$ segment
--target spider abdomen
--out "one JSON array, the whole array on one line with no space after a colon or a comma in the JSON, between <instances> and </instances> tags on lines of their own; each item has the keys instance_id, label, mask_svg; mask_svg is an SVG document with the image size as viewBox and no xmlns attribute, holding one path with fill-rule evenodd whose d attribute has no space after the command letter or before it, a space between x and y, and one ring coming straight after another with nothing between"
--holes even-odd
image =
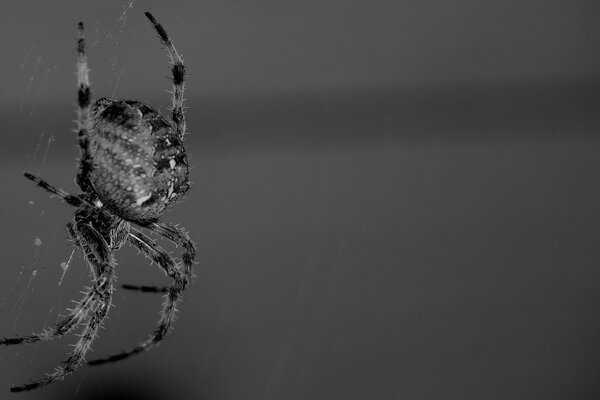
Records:
<instances>
[{"instance_id":1,"label":"spider abdomen","mask_svg":"<svg viewBox=\"0 0 600 400\"><path fill-rule=\"evenodd\" d=\"M181 139L168 121L155 110L137 101L121 101L104 98L97 101L92 108L89 135L89 148L92 161L92 169L89 176L91 184L102 203L122 218L133 220L152 220L158 218L169 204L182 196L189 189L187 156Z\"/></svg>"}]
</instances>

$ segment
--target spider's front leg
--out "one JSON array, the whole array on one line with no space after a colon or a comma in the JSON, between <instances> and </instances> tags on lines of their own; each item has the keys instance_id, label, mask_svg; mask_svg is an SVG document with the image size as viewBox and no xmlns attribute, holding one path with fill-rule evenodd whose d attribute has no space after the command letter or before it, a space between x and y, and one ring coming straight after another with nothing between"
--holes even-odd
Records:
<instances>
[{"instance_id":1,"label":"spider's front leg","mask_svg":"<svg viewBox=\"0 0 600 400\"><path fill-rule=\"evenodd\" d=\"M170 62L172 66L172 81L173 85L172 100L172 119L175 124L177 134L182 140L186 132L186 124L184 112L184 104L185 74L185 67L183 63L183 59L174 46L171 38L167 33L164 28L154 17L150 12L144 12L145 16L149 19L156 31L161 41L165 47L168 53Z\"/></svg>"},{"instance_id":2,"label":"spider's front leg","mask_svg":"<svg viewBox=\"0 0 600 400\"><path fill-rule=\"evenodd\" d=\"M82 21L78 25L77 54L77 85L78 89L77 98L77 127L78 141L81 155L80 156L79 167L76 179L77 184L86 194L93 190L88 178L92 168L92 158L90 154L89 147L88 129L90 116L91 92L89 78L89 70L87 64L87 57L85 51L85 46L84 27Z\"/></svg>"},{"instance_id":3,"label":"spider's front leg","mask_svg":"<svg viewBox=\"0 0 600 400\"><path fill-rule=\"evenodd\" d=\"M52 185L40 178L33 175L29 173L25 172L24 176L34 182L39 186L52 194L57 196L64 201L70 205L77 207L94 207L77 195L72 195L63 190Z\"/></svg>"}]
</instances>

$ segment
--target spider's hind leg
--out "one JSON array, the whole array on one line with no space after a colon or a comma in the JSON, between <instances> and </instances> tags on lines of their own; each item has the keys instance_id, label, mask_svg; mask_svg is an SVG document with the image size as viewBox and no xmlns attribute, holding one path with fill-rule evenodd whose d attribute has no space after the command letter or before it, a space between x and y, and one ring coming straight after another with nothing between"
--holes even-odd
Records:
<instances>
[{"instance_id":1,"label":"spider's hind leg","mask_svg":"<svg viewBox=\"0 0 600 400\"><path fill-rule=\"evenodd\" d=\"M26 336L0 339L0 345L7 345L28 344L40 341L47 341L67 334L77 327L87 316L93 303L94 294L90 287L81 300L77 302L77 306L70 311L68 316L53 326L45 329L38 333Z\"/></svg>"},{"instance_id":2,"label":"spider's hind leg","mask_svg":"<svg viewBox=\"0 0 600 400\"><path fill-rule=\"evenodd\" d=\"M13 345L34 343L40 341L47 341L67 334L77 327L87 318L92 308L98 303L100 294L96 286L92 288L88 288L83 297L80 301L76 302L76 306L70 311L67 316L53 326L44 329L40 332L25 336L0 339L0 345ZM67 226L68 232L77 247L81 249L92 265L98 265L95 270L112 274L111 268L101 267L99 265L108 264L112 263L112 258L102 251L105 261L90 260L93 255L93 251L89 250L90 234L82 235L70 222ZM57 196L69 204L76 207L94 207L78 196L70 194L29 173L24 173L25 177L31 180L44 189L52 194ZM51 379L45 378L45 379L29 384L11 389L13 391L18 391L29 390L43 386L59 378ZM98 282L98 274L94 274L95 282ZM96 237L91 239L95 241ZM62 376L69 372L67 371Z\"/></svg>"},{"instance_id":3,"label":"spider's hind leg","mask_svg":"<svg viewBox=\"0 0 600 400\"><path fill-rule=\"evenodd\" d=\"M159 245L154 240L147 236L137 229L134 229L134 233L130 234L128 238L129 243L135 247L153 262L157 262L164 270L163 264L170 264L173 262L165 259L170 258L168 255L162 257L154 256L149 252L148 248L159 248ZM121 287L127 290L136 291L146 293L155 293L164 294L169 291L169 286L144 285L122 284Z\"/></svg>"},{"instance_id":4,"label":"spider's hind leg","mask_svg":"<svg viewBox=\"0 0 600 400\"><path fill-rule=\"evenodd\" d=\"M153 222L144 226L144 227L160 235L174 243L177 246L181 246L183 250L181 258L183 263L183 271L184 283L186 287L191 283L193 276L193 266L195 257L196 249L195 245L184 228L179 226L163 222Z\"/></svg>"},{"instance_id":5,"label":"spider's hind leg","mask_svg":"<svg viewBox=\"0 0 600 400\"><path fill-rule=\"evenodd\" d=\"M73 372L82 362L96 336L98 330L110 307L113 289L114 268L115 262L107 242L103 238L94 228L85 223L78 223L74 230L77 234L77 244L81 249L89 263L93 265L92 270L97 272L93 286L77 308L71 312L71 317L58 324L57 328L63 328L58 332L64 335L66 327L70 330L80 323L84 325L83 331L68 358L50 374L43 378L20 386L12 387L11 392L19 392L31 390L45 386L53 382L61 380L67 375ZM49 333L45 336L32 341L30 336L18 341L9 339L2 344L16 344L51 338L60 335Z\"/></svg>"},{"instance_id":6,"label":"spider's hind leg","mask_svg":"<svg viewBox=\"0 0 600 400\"><path fill-rule=\"evenodd\" d=\"M95 304L96 307L91 310L92 314L89 318L83 331L68 358L61 365L56 368L54 372L41 379L19 386L14 386L10 388L11 392L21 392L36 389L47 385L56 381L62 380L67 375L76 370L83 360L86 353L89 349L91 344L97 335L98 330L107 313L109 306L109 301L105 300Z\"/></svg>"},{"instance_id":7,"label":"spider's hind leg","mask_svg":"<svg viewBox=\"0 0 600 400\"><path fill-rule=\"evenodd\" d=\"M132 244L153 261L157 263L169 277L173 279L172 285L168 287L166 292L160 319L153 333L148 339L129 350L105 358L88 361L88 365L98 365L110 362L115 362L124 359L148 349L162 341L170 329L173 321L175 317L176 307L181 298L181 294L186 286L186 279L177 266L174 260L170 257L166 251L159 246L150 238L142 232L136 229L132 229L129 238L130 243Z\"/></svg>"},{"instance_id":8,"label":"spider's hind leg","mask_svg":"<svg viewBox=\"0 0 600 400\"><path fill-rule=\"evenodd\" d=\"M193 273L192 268L195 256L195 246L189 237L187 233L183 228L162 222L153 222L143 226L148 229L157 233L171 241L176 245L184 248L182 257L183 265L183 270L184 288L189 285L193 277ZM151 286L124 284L122 287L129 290L152 293L167 293L170 287ZM138 236L143 237L150 246L155 248L159 246L155 242L138 230L136 230ZM139 242L132 241L130 236L130 242L135 246L139 248ZM144 253L144 249L139 249Z\"/></svg>"},{"instance_id":9,"label":"spider's hind leg","mask_svg":"<svg viewBox=\"0 0 600 400\"><path fill-rule=\"evenodd\" d=\"M122 284L121 286L123 289L142 292L149 293L167 293L169 289L167 286L156 286L142 285Z\"/></svg>"}]
</instances>

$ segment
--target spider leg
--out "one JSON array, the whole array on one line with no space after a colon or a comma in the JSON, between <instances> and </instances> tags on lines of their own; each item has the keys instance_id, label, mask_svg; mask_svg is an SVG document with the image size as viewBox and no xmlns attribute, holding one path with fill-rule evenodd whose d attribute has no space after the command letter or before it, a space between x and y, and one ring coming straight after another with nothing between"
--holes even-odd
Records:
<instances>
[{"instance_id":1,"label":"spider leg","mask_svg":"<svg viewBox=\"0 0 600 400\"><path fill-rule=\"evenodd\" d=\"M133 228L134 234L128 237L129 242L153 261L155 260L148 255L144 248L140 248L141 243L138 238L142 239L145 243L154 248L159 247L158 245L154 240L147 236L137 229ZM137 291L148 293L166 293L170 290L168 286L156 286L142 285L122 284L121 287L128 290Z\"/></svg>"},{"instance_id":2,"label":"spider leg","mask_svg":"<svg viewBox=\"0 0 600 400\"><path fill-rule=\"evenodd\" d=\"M86 257L90 263L94 264L94 270L99 272L98 277L94 280L94 284L88 293L90 294L84 298L85 309L80 309L79 314L81 323L86 314L88 317L82 332L73 350L62 364L56 368L54 372L39 380L11 388L12 393L31 390L45 386L53 382L60 380L73 371L80 365L96 336L98 330L110 307L113 289L114 268L115 263L107 243L97 231L89 225L78 223L76 229L80 234L78 238Z\"/></svg>"},{"instance_id":3,"label":"spider leg","mask_svg":"<svg viewBox=\"0 0 600 400\"><path fill-rule=\"evenodd\" d=\"M0 339L0 345L5 345L28 344L40 341L48 341L67 334L77 327L87 316L98 294L92 288L88 288L83 297L76 305L65 318L51 327L43 330L41 332L26 336ZM74 227L72 223L67 223L67 229L68 233L76 247L78 247L84 254L88 261L93 256L90 246L85 243L94 238L87 238ZM102 272L99 270L96 264L90 262L90 269L95 281ZM87 228L83 225L84 232Z\"/></svg>"},{"instance_id":4,"label":"spider leg","mask_svg":"<svg viewBox=\"0 0 600 400\"><path fill-rule=\"evenodd\" d=\"M94 280L96 280L102 271L98 271L94 264L88 261L91 254L91 249L85 243L85 238L83 238L80 232L75 227L72 223L67 223L67 232L71 240L75 247L79 249L83 253L85 258L88 263L92 275Z\"/></svg>"},{"instance_id":5,"label":"spider leg","mask_svg":"<svg viewBox=\"0 0 600 400\"><path fill-rule=\"evenodd\" d=\"M124 289L149 293L165 293L169 291L168 287L164 286L159 286L137 285L127 284L123 284L120 286Z\"/></svg>"},{"instance_id":6,"label":"spider leg","mask_svg":"<svg viewBox=\"0 0 600 400\"><path fill-rule=\"evenodd\" d=\"M107 313L109 306L109 300L103 299L103 301L95 303L96 307L91 310L92 314L87 323L74 349L69 355L62 365L57 367L54 372L39 380L31 382L21 386L14 386L10 388L11 392L21 392L36 389L47 385L56 381L64 379L65 376L76 370L83 360L93 341L97 335L98 330Z\"/></svg>"},{"instance_id":7,"label":"spider leg","mask_svg":"<svg viewBox=\"0 0 600 400\"><path fill-rule=\"evenodd\" d=\"M62 189L54 186L45 181L40 178L33 175L29 173L25 172L24 176L29 179L36 183L36 184L52 194L58 196L62 200L69 204L82 210L87 210L85 211L96 213L105 217L106 217L106 213L101 209L92 204L84 197L80 195L73 195L68 193Z\"/></svg>"},{"instance_id":8,"label":"spider leg","mask_svg":"<svg viewBox=\"0 0 600 400\"><path fill-rule=\"evenodd\" d=\"M84 204L88 206L92 206L80 197L75 195L72 195L61 189L56 187L37 177L27 172L23 175L27 178L31 180L44 189L49 192L59 197L67 203L78 208Z\"/></svg>"},{"instance_id":9,"label":"spider leg","mask_svg":"<svg viewBox=\"0 0 600 400\"><path fill-rule=\"evenodd\" d=\"M184 271L185 287L191 282L193 275L192 268L195 256L195 246L184 229L180 227L171 224L160 222L154 222L142 225L144 227L159 234L164 237L170 240L177 245L183 247L184 251L182 256ZM145 292L164 293L169 289L165 287L144 286L126 284L121 286L125 289L134 290ZM144 235L153 246L157 248L157 244L150 238ZM143 235L142 231L134 230L139 234Z\"/></svg>"},{"instance_id":10,"label":"spider leg","mask_svg":"<svg viewBox=\"0 0 600 400\"><path fill-rule=\"evenodd\" d=\"M75 308L70 311L68 316L50 328L45 329L39 333L26 336L1 339L0 341L0 345L5 345L28 344L40 341L47 341L67 334L78 326L87 316L93 303L93 299L95 294L90 287L82 299L77 304Z\"/></svg>"},{"instance_id":11,"label":"spider leg","mask_svg":"<svg viewBox=\"0 0 600 400\"><path fill-rule=\"evenodd\" d=\"M77 56L77 85L78 89L77 104L77 131L80 150L81 155L79 168L76 179L77 183L84 192L89 193L91 186L88 177L92 167L89 150L88 129L91 99L91 92L89 78L89 70L87 66L87 58L85 52L85 48L84 27L82 21L78 25Z\"/></svg>"},{"instance_id":12,"label":"spider leg","mask_svg":"<svg viewBox=\"0 0 600 400\"><path fill-rule=\"evenodd\" d=\"M181 294L186 285L185 279L177 267L174 260L170 257L166 251L159 246L150 238L137 229L133 229L133 232L129 234L129 241L149 258L160 266L167 275L173 279L173 284L168 288L158 324L153 333L148 339L129 350L105 358L88 361L88 365L98 365L110 362L115 362L124 359L148 349L162 341L168 332L174 319L176 310L176 306L181 298Z\"/></svg>"},{"instance_id":13,"label":"spider leg","mask_svg":"<svg viewBox=\"0 0 600 400\"><path fill-rule=\"evenodd\" d=\"M196 249L194 244L185 230L185 229L175 225L163 222L152 222L142 226L148 229L155 232L171 241L177 245L182 247L183 251L182 255L184 280L185 286L191 283L193 276L193 272L192 268L194 262Z\"/></svg>"},{"instance_id":14,"label":"spider leg","mask_svg":"<svg viewBox=\"0 0 600 400\"><path fill-rule=\"evenodd\" d=\"M176 132L182 140L186 130L186 123L183 108L185 81L185 69L182 58L178 53L173 44L172 40L160 23L148 12L144 12L145 16L149 19L158 34L161 41L167 50L170 62L172 65L173 84L172 111L172 119L176 126Z\"/></svg>"}]
</instances>

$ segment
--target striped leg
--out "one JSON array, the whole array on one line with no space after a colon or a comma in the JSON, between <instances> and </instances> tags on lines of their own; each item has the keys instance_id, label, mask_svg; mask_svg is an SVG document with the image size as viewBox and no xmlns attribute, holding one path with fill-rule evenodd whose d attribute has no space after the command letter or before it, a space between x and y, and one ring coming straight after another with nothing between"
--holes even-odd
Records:
<instances>
[{"instance_id":1,"label":"striped leg","mask_svg":"<svg viewBox=\"0 0 600 400\"><path fill-rule=\"evenodd\" d=\"M167 50L170 62L172 65L173 84L172 111L172 119L176 126L176 131L181 140L186 132L186 125L183 107L185 82L185 69L182 58L178 53L173 44L172 40L160 23L148 12L145 12L146 17L148 18L157 32L161 41Z\"/></svg>"},{"instance_id":2,"label":"striped leg","mask_svg":"<svg viewBox=\"0 0 600 400\"><path fill-rule=\"evenodd\" d=\"M80 322L84 325L83 331L68 358L50 374L43 378L20 386L11 387L11 392L21 392L36 389L62 379L67 375L76 370L81 363L95 338L98 330L110 307L113 289L113 283L115 263L107 243L95 229L88 225L78 224L77 229L80 234L78 238L82 246L82 250L90 263L94 265L93 270L98 271L100 275L94 280L94 284L80 305L72 313L73 317L60 324L63 328L72 327ZM18 341L8 339L2 344L15 344L32 342L27 340ZM45 339L47 335L36 340ZM49 338L60 336L56 334Z\"/></svg>"},{"instance_id":3,"label":"striped leg","mask_svg":"<svg viewBox=\"0 0 600 400\"><path fill-rule=\"evenodd\" d=\"M78 174L77 175L76 182L84 192L88 193L91 189L88 177L91 167L91 158L89 152L88 128L91 99L91 93L85 48L84 27L82 21L78 25L77 56L77 84L78 88L77 105L77 132L81 156Z\"/></svg>"},{"instance_id":4,"label":"striped leg","mask_svg":"<svg viewBox=\"0 0 600 400\"><path fill-rule=\"evenodd\" d=\"M78 207L85 205L92 207L94 207L78 196L72 195L61 189L56 187L37 177L29 173L24 173L25 177L31 180L44 189L49 192L59 197L67 203L73 206Z\"/></svg>"},{"instance_id":5,"label":"striped leg","mask_svg":"<svg viewBox=\"0 0 600 400\"><path fill-rule=\"evenodd\" d=\"M43 387L56 381L62 380L67 375L76 370L83 360L93 341L97 335L97 332L108 310L110 300L104 300L104 301L96 303L92 310L92 315L88 320L82 333L73 350L62 364L56 368L54 372L39 380L31 382L21 386L14 386L10 388L11 392L18 392L27 391Z\"/></svg>"},{"instance_id":6,"label":"striped leg","mask_svg":"<svg viewBox=\"0 0 600 400\"><path fill-rule=\"evenodd\" d=\"M163 305L159 321L153 333L147 340L128 350L108 357L89 361L88 365L98 365L110 362L115 362L129 357L142 352L161 342L169 331L175 316L177 303L181 300L181 295L186 285L185 280L174 261L165 250L160 247L150 238L135 228L130 234L129 241L150 259L158 264L169 277L173 279L172 285L168 288Z\"/></svg>"},{"instance_id":7,"label":"striped leg","mask_svg":"<svg viewBox=\"0 0 600 400\"><path fill-rule=\"evenodd\" d=\"M47 341L67 334L79 325L87 316L93 303L94 293L90 287L82 299L77 304L75 308L70 311L68 316L52 327L45 329L39 333L26 336L1 339L0 341L0 345L13 345L34 343L40 341Z\"/></svg>"},{"instance_id":8,"label":"striped leg","mask_svg":"<svg viewBox=\"0 0 600 400\"><path fill-rule=\"evenodd\" d=\"M173 242L174 244L183 248L182 260L183 262L183 272L185 287L191 283L193 276L193 270L192 270L195 257L196 248L195 245L187 233L184 228L171 224L163 222L153 222L144 227L155 232Z\"/></svg>"}]
</instances>

